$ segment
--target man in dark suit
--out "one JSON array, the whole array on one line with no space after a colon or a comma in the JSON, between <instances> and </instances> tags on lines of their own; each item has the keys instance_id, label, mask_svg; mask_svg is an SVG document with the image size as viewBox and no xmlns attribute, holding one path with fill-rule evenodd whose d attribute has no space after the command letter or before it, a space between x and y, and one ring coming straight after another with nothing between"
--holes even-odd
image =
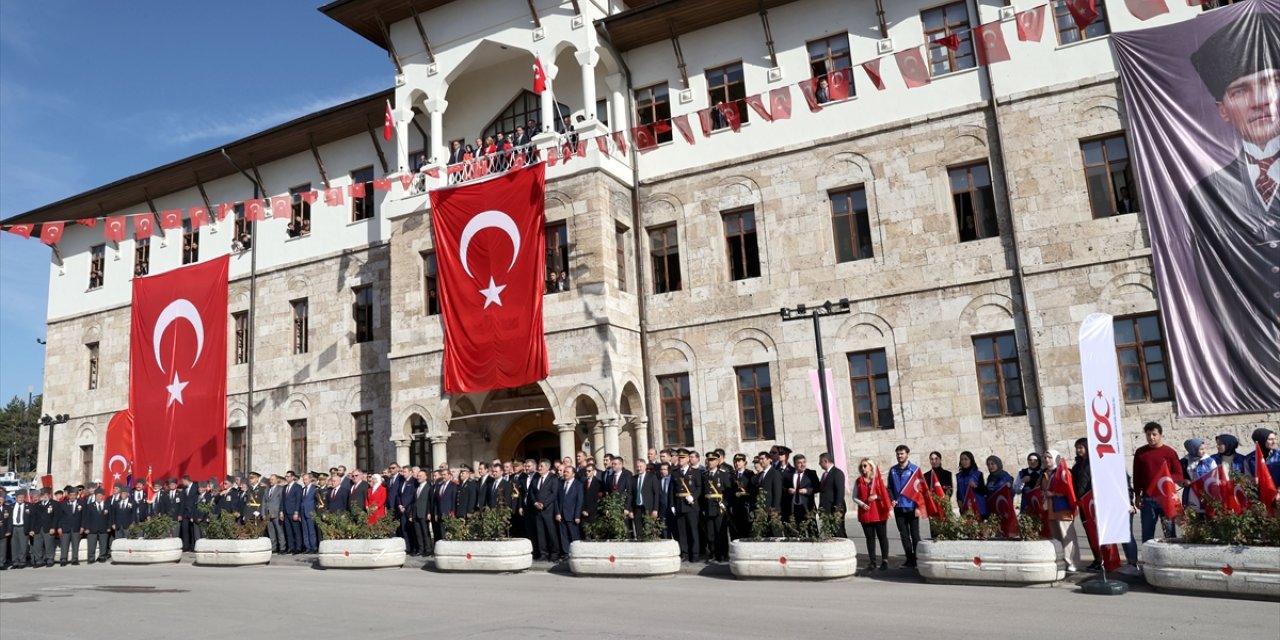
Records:
<instances>
[{"instance_id":1,"label":"man in dark suit","mask_svg":"<svg viewBox=\"0 0 1280 640\"><path fill-rule=\"evenodd\" d=\"M275 474L270 474L262 505L262 515L266 522L266 530L274 553L284 553L287 549L287 542L285 538L283 522L281 517L283 504L283 493L280 478Z\"/></svg>"},{"instance_id":2,"label":"man in dark suit","mask_svg":"<svg viewBox=\"0 0 1280 640\"><path fill-rule=\"evenodd\" d=\"M627 491L629 500L626 506L626 516L632 520L632 530L636 538L640 536L648 519L660 517L661 500L659 496L661 488L661 482L650 473L647 462L643 459L637 459L634 463L635 472L631 479L631 484Z\"/></svg>"},{"instance_id":3,"label":"man in dark suit","mask_svg":"<svg viewBox=\"0 0 1280 640\"><path fill-rule=\"evenodd\" d=\"M430 524L432 509L432 486L429 482L427 472L421 469L417 472L413 498L411 503L410 522L413 537L414 549L418 555L425 557L431 554L433 549L433 540Z\"/></svg>"},{"instance_id":4,"label":"man in dark suit","mask_svg":"<svg viewBox=\"0 0 1280 640\"><path fill-rule=\"evenodd\" d=\"M846 500L846 477L842 470L834 466L830 453L824 453L820 455L819 463L823 471L820 478L820 497L819 506L823 513L838 517L836 536L846 538L845 517L847 511Z\"/></svg>"},{"instance_id":5,"label":"man in dark suit","mask_svg":"<svg viewBox=\"0 0 1280 640\"><path fill-rule=\"evenodd\" d=\"M758 464L760 471L755 475L756 485L756 494L764 496L764 508L772 513L781 513L783 489L782 475L776 466L772 464L767 454L761 454L758 458Z\"/></svg>"},{"instance_id":6,"label":"man in dark suit","mask_svg":"<svg viewBox=\"0 0 1280 640\"><path fill-rule=\"evenodd\" d=\"M787 488L787 501L791 506L791 516L797 524L802 524L815 507L815 497L819 489L819 479L815 471L807 468L807 458L802 455L795 455L794 460L794 473L790 476Z\"/></svg>"},{"instance_id":7,"label":"man in dark suit","mask_svg":"<svg viewBox=\"0 0 1280 640\"><path fill-rule=\"evenodd\" d=\"M479 509L480 494L478 484L472 477L472 469L466 464L460 466L456 509L457 517L464 518L469 518Z\"/></svg>"},{"instance_id":8,"label":"man in dark suit","mask_svg":"<svg viewBox=\"0 0 1280 640\"><path fill-rule=\"evenodd\" d=\"M348 503L348 511L354 516L360 516L368 512L367 500L370 487L364 476L364 472L359 469L353 469L348 475L351 482Z\"/></svg>"},{"instance_id":9,"label":"man in dark suit","mask_svg":"<svg viewBox=\"0 0 1280 640\"><path fill-rule=\"evenodd\" d=\"M581 517L583 498L583 484L575 479L575 471L572 466L566 465L561 469L561 488L558 493L555 518L559 526L561 559L566 558L573 542L582 539L581 522Z\"/></svg>"},{"instance_id":10,"label":"man in dark suit","mask_svg":"<svg viewBox=\"0 0 1280 640\"><path fill-rule=\"evenodd\" d=\"M513 486L511 480L504 476L501 462L496 458L490 466L489 475L485 480L482 488L481 505L493 509L504 508L512 509L513 505L512 490Z\"/></svg>"},{"instance_id":11,"label":"man in dark suit","mask_svg":"<svg viewBox=\"0 0 1280 640\"><path fill-rule=\"evenodd\" d=\"M310 553L318 553L318 544L315 517L317 506L317 496L318 488L315 483L316 479L316 473L312 472L303 475L303 485L301 492L299 515L299 529L301 536L301 547L303 552Z\"/></svg>"},{"instance_id":12,"label":"man in dark suit","mask_svg":"<svg viewBox=\"0 0 1280 640\"><path fill-rule=\"evenodd\" d=\"M182 495L182 501L183 509L181 513L180 528L180 535L182 539L184 551L190 551L194 550L195 517L197 513L198 488L189 475L183 475L180 491Z\"/></svg>"},{"instance_id":13,"label":"man in dark suit","mask_svg":"<svg viewBox=\"0 0 1280 640\"><path fill-rule=\"evenodd\" d=\"M536 469L536 462L531 459L526 459L523 464L523 470L518 479L516 486L519 494L516 501L523 537L530 539L535 551L537 548L537 510L532 506L534 501L534 482L538 476Z\"/></svg>"},{"instance_id":14,"label":"man in dark suit","mask_svg":"<svg viewBox=\"0 0 1280 640\"><path fill-rule=\"evenodd\" d=\"M66 487L65 492L67 499L59 505L60 509L57 522L60 550L60 565L65 567L69 562L68 558L70 554L70 564L79 565L79 543L81 536L84 506L78 498L73 487ZM0 544L5 544L1 540Z\"/></svg>"},{"instance_id":15,"label":"man in dark suit","mask_svg":"<svg viewBox=\"0 0 1280 640\"><path fill-rule=\"evenodd\" d=\"M631 471L625 468L625 459L621 456L613 456L610 461L611 467L611 472L606 481L606 491L611 492L620 492L624 494L623 499L623 503L624 507L631 502L630 489L633 486L632 475Z\"/></svg>"},{"instance_id":16,"label":"man in dark suit","mask_svg":"<svg viewBox=\"0 0 1280 640\"><path fill-rule=\"evenodd\" d=\"M580 479L583 487L583 499L582 516L584 525L588 526L594 523L598 514L598 503L605 493L599 474L595 468L594 463L591 459L587 459Z\"/></svg>"},{"instance_id":17,"label":"man in dark suit","mask_svg":"<svg viewBox=\"0 0 1280 640\"><path fill-rule=\"evenodd\" d=\"M452 472L447 468L441 471L440 481L435 489L433 518L434 540L443 540L444 532L443 525L445 517L456 517L458 486L453 480Z\"/></svg>"},{"instance_id":18,"label":"man in dark suit","mask_svg":"<svg viewBox=\"0 0 1280 640\"><path fill-rule=\"evenodd\" d=\"M554 517L558 508L560 483L555 476L550 473L550 460L542 459L538 465L538 474L533 480L530 507L534 511L537 546L534 559L542 558L552 562L560 556L559 541L559 532Z\"/></svg>"},{"instance_id":19,"label":"man in dark suit","mask_svg":"<svg viewBox=\"0 0 1280 640\"><path fill-rule=\"evenodd\" d=\"M52 567L54 563L59 510L58 504L52 500L51 490L46 487L40 490L40 500L31 506L31 530L34 534L30 553L32 567Z\"/></svg>"},{"instance_id":20,"label":"man in dark suit","mask_svg":"<svg viewBox=\"0 0 1280 640\"><path fill-rule=\"evenodd\" d=\"M345 485L342 478L335 476L330 476L329 481L329 486L324 500L326 510L331 513L341 513L347 511L350 495L350 490L349 486Z\"/></svg>"},{"instance_id":21,"label":"man in dark suit","mask_svg":"<svg viewBox=\"0 0 1280 640\"><path fill-rule=\"evenodd\" d=\"M1241 151L1225 166L1201 179L1185 197L1189 238L1174 238L1191 244L1188 256L1199 287L1181 287L1178 291L1190 296L1188 313L1196 325L1166 327L1170 334L1194 333L1192 362L1203 360L1203 370L1225 372L1224 391L1205 384L1207 394L1224 401L1222 407L1280 407L1280 301L1275 296L1280 259L1274 249L1280 241L1280 118L1277 112L1276 85L1280 83L1280 66L1274 55L1275 43L1280 36L1280 16L1259 12L1231 22L1207 38L1190 59L1218 108L1219 116L1233 128L1241 142Z\"/></svg>"},{"instance_id":22,"label":"man in dark suit","mask_svg":"<svg viewBox=\"0 0 1280 640\"><path fill-rule=\"evenodd\" d=\"M404 539L408 549L413 550L414 539L412 535L412 526L410 520L416 495L417 481L410 467L406 466L400 469L398 482L395 483L396 495L393 501L389 498L389 502L393 502L393 512L398 520L398 535Z\"/></svg>"},{"instance_id":23,"label":"man in dark suit","mask_svg":"<svg viewBox=\"0 0 1280 640\"><path fill-rule=\"evenodd\" d=\"M716 562L728 562L728 544L726 496L731 492L730 474L721 468L721 454L712 450L706 454L707 470L703 477L703 488L702 501L704 528L706 539L706 547Z\"/></svg>"},{"instance_id":24,"label":"man in dark suit","mask_svg":"<svg viewBox=\"0 0 1280 640\"><path fill-rule=\"evenodd\" d=\"M111 525L110 529L114 534L116 538L124 538L127 534L127 530L135 521L135 506L130 495L122 490L123 486L117 485L118 491L117 496L110 509L110 519Z\"/></svg>"},{"instance_id":25,"label":"man in dark suit","mask_svg":"<svg viewBox=\"0 0 1280 640\"><path fill-rule=\"evenodd\" d=\"M190 517L192 532L193 551L195 542L202 537L204 528L208 522L213 508L216 503L216 495L213 491L214 484L210 483L198 483L199 489L196 500L193 505L192 513ZM135 499L135 521L141 521L138 515L140 504Z\"/></svg>"},{"instance_id":26,"label":"man in dark suit","mask_svg":"<svg viewBox=\"0 0 1280 640\"><path fill-rule=\"evenodd\" d=\"M671 465L667 462L660 462L657 466L657 480L659 484L659 515L663 520L665 525L663 537L667 539L673 538L677 530L673 504L674 494L674 483L671 476Z\"/></svg>"},{"instance_id":27,"label":"man in dark suit","mask_svg":"<svg viewBox=\"0 0 1280 640\"><path fill-rule=\"evenodd\" d=\"M107 534L111 526L111 517L110 508L105 499L105 490L99 486L94 492L94 500L86 507L82 521L82 530L87 540L87 555L88 564L106 560L109 551Z\"/></svg>"},{"instance_id":28,"label":"man in dark suit","mask_svg":"<svg viewBox=\"0 0 1280 640\"><path fill-rule=\"evenodd\" d=\"M286 548L288 553L295 554L300 553L303 547L302 532L302 500L303 488L297 480L297 474L292 470L286 471L281 514L286 541Z\"/></svg>"},{"instance_id":29,"label":"man in dark suit","mask_svg":"<svg viewBox=\"0 0 1280 640\"><path fill-rule=\"evenodd\" d=\"M731 488L728 500L729 508L729 531L732 540L751 536L750 516L755 503L754 484L754 472L747 468L746 454L734 454L733 463L734 468L730 480Z\"/></svg>"},{"instance_id":30,"label":"man in dark suit","mask_svg":"<svg viewBox=\"0 0 1280 640\"><path fill-rule=\"evenodd\" d=\"M689 465L689 450L681 448L677 453L680 466L673 476L674 507L677 528L676 535L680 548L682 560L696 562L699 549L699 507L698 498L703 494L701 472Z\"/></svg>"},{"instance_id":31,"label":"man in dark suit","mask_svg":"<svg viewBox=\"0 0 1280 640\"><path fill-rule=\"evenodd\" d=\"M461 139L452 141L448 163L450 165L461 164L464 160L465 151Z\"/></svg>"}]
</instances>

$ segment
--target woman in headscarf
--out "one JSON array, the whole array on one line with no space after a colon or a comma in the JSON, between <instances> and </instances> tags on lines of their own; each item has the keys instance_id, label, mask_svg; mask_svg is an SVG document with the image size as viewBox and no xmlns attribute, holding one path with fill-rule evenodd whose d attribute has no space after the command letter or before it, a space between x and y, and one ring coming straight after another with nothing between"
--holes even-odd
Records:
<instances>
[{"instance_id":1,"label":"woman in headscarf","mask_svg":"<svg viewBox=\"0 0 1280 640\"><path fill-rule=\"evenodd\" d=\"M1221 434L1215 438L1218 452L1211 457L1218 466L1226 466L1229 471L1240 473L1244 473L1244 456L1237 454L1237 450L1239 442L1235 436L1230 434Z\"/></svg>"},{"instance_id":2,"label":"woman in headscarf","mask_svg":"<svg viewBox=\"0 0 1280 640\"><path fill-rule=\"evenodd\" d=\"M958 469L955 474L954 481L956 489L956 500L962 512L967 501L970 491L980 491L984 484L983 473L977 468L973 454L969 451L962 451L959 457ZM977 501L979 506L979 515L985 515L983 501Z\"/></svg>"},{"instance_id":3,"label":"woman in headscarf","mask_svg":"<svg viewBox=\"0 0 1280 640\"><path fill-rule=\"evenodd\" d=\"M1004 471L1002 459L994 455L990 455L986 460L986 464L988 469L988 474L986 484L980 494L986 496L991 496L1003 486L1007 484L1013 485L1014 479L1008 472Z\"/></svg>"},{"instance_id":4,"label":"woman in headscarf","mask_svg":"<svg viewBox=\"0 0 1280 640\"><path fill-rule=\"evenodd\" d=\"M1027 466L1019 471L1014 491L1021 495L1020 506L1020 511L1027 511L1029 502L1029 494L1040 486L1040 482L1043 471L1041 459L1037 453L1033 452L1027 455Z\"/></svg>"},{"instance_id":5,"label":"woman in headscarf","mask_svg":"<svg viewBox=\"0 0 1280 640\"><path fill-rule=\"evenodd\" d=\"M1280 450L1277 450L1277 436L1273 431L1259 426L1251 435L1251 440L1262 450L1264 464L1271 465L1280 461ZM1256 446L1254 451L1244 452L1239 456L1243 458L1243 470L1247 477L1256 481L1257 473Z\"/></svg>"},{"instance_id":6,"label":"woman in headscarf","mask_svg":"<svg viewBox=\"0 0 1280 640\"><path fill-rule=\"evenodd\" d=\"M367 494L366 503L366 508L368 511L368 523L372 524L382 517L385 513L386 509L386 490L383 486L383 482L381 474L374 472L367 474L371 484L371 487Z\"/></svg>"},{"instance_id":7,"label":"woman in headscarf","mask_svg":"<svg viewBox=\"0 0 1280 640\"><path fill-rule=\"evenodd\" d=\"M1199 510L1200 506L1195 494L1190 488L1190 484L1197 479L1216 469L1217 465L1212 457L1205 455L1205 444L1201 438L1192 438L1184 441L1184 447L1188 454L1181 459L1184 477L1182 503L1187 506Z\"/></svg>"},{"instance_id":8,"label":"woman in headscarf","mask_svg":"<svg viewBox=\"0 0 1280 640\"><path fill-rule=\"evenodd\" d=\"M1050 534L1054 540L1058 540L1062 546L1067 564L1066 571L1075 573L1081 561L1074 522L1075 514L1075 499L1073 487L1071 493L1065 493L1069 489L1065 482L1055 482L1058 472L1067 473L1067 460L1055 450L1048 450L1046 456L1049 468L1041 475L1041 484L1044 494Z\"/></svg>"},{"instance_id":9,"label":"woman in headscarf","mask_svg":"<svg viewBox=\"0 0 1280 640\"><path fill-rule=\"evenodd\" d=\"M890 498L877 466L869 458L863 458L859 463L858 476L853 487L853 497L858 510L858 519L863 529L870 559L869 568L876 569L876 542L879 541L881 552L880 570L887 570L888 543L887 538L887 521L892 509Z\"/></svg>"}]
</instances>

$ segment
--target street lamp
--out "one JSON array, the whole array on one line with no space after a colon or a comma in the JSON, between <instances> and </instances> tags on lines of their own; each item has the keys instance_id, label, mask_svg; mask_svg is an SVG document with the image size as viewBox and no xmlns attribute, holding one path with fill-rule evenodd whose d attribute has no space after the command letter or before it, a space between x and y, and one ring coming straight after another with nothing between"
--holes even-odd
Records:
<instances>
[{"instance_id":1,"label":"street lamp","mask_svg":"<svg viewBox=\"0 0 1280 640\"><path fill-rule=\"evenodd\" d=\"M820 327L820 319L825 316L848 314L851 310L848 298L842 298L838 302L826 301L821 305L809 307L803 303L794 308L780 308L780 314L783 321L792 321L812 318L817 355L821 410L827 451L835 456L830 416L829 399L825 371L825 362Z\"/></svg>"},{"instance_id":2,"label":"street lamp","mask_svg":"<svg viewBox=\"0 0 1280 640\"><path fill-rule=\"evenodd\" d=\"M54 435L54 431L53 427L56 425L65 424L69 419L69 415L65 414L58 414L53 417L46 414L40 420L40 424L44 425L48 430L48 447L47 458L46 475L52 476L52 466Z\"/></svg>"}]
</instances>

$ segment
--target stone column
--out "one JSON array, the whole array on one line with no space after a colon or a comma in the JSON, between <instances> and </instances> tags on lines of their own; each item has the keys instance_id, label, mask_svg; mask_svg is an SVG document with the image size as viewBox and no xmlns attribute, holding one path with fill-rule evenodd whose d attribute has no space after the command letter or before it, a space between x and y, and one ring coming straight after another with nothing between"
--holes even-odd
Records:
<instances>
[{"instance_id":1,"label":"stone column","mask_svg":"<svg viewBox=\"0 0 1280 640\"><path fill-rule=\"evenodd\" d=\"M432 448L432 464L438 467L442 463L448 463L447 456L447 448L446 444L448 439L448 434L443 435L436 435L430 437Z\"/></svg>"},{"instance_id":2,"label":"stone column","mask_svg":"<svg viewBox=\"0 0 1280 640\"><path fill-rule=\"evenodd\" d=\"M575 57L581 66L584 113L587 122L596 122L596 107L597 97L595 71L599 58L599 54L593 50L577 52Z\"/></svg>"},{"instance_id":3,"label":"stone column","mask_svg":"<svg viewBox=\"0 0 1280 640\"><path fill-rule=\"evenodd\" d=\"M541 108L543 132L548 132L555 133L555 125L561 119L556 116L556 109L552 91L548 90L541 93ZM543 71L546 77L549 88L557 74L558 68L548 60L542 59L542 65Z\"/></svg>"},{"instance_id":4,"label":"stone column","mask_svg":"<svg viewBox=\"0 0 1280 640\"><path fill-rule=\"evenodd\" d=\"M395 448L395 459L397 464L401 466L408 466L410 459L410 440L406 439L397 439L393 441Z\"/></svg>"},{"instance_id":5,"label":"stone column","mask_svg":"<svg viewBox=\"0 0 1280 640\"><path fill-rule=\"evenodd\" d=\"M448 152L448 146L444 140L443 125L443 114L449 105L445 99L436 98L426 101L425 105L430 115L430 127L429 131L431 139L428 157L431 164L443 166L447 162Z\"/></svg>"},{"instance_id":6,"label":"stone column","mask_svg":"<svg viewBox=\"0 0 1280 640\"><path fill-rule=\"evenodd\" d=\"M621 455L619 442L620 426L620 421L616 418L612 418L604 421L604 438L605 452L617 455Z\"/></svg>"},{"instance_id":7,"label":"stone column","mask_svg":"<svg viewBox=\"0 0 1280 640\"><path fill-rule=\"evenodd\" d=\"M596 462L597 468L603 470L603 466L604 462L603 455L606 451L605 446L604 429L603 424L599 421L595 421L592 426L591 433L591 454Z\"/></svg>"},{"instance_id":8,"label":"stone column","mask_svg":"<svg viewBox=\"0 0 1280 640\"><path fill-rule=\"evenodd\" d=\"M409 155L410 151L409 144L410 121L412 117L412 111L408 110L408 118L404 117L405 110L397 107L393 112L393 121L395 125L395 142L396 146L395 171L408 171L410 166Z\"/></svg>"},{"instance_id":9,"label":"stone column","mask_svg":"<svg viewBox=\"0 0 1280 640\"><path fill-rule=\"evenodd\" d=\"M647 418L635 418L633 429L633 437L636 459L646 459L647 453L649 446Z\"/></svg>"},{"instance_id":10,"label":"stone column","mask_svg":"<svg viewBox=\"0 0 1280 640\"><path fill-rule=\"evenodd\" d=\"M625 78L620 74L611 74L605 79L611 95L610 102L610 128L614 131L624 131L627 127L628 106L624 92L625 86Z\"/></svg>"},{"instance_id":11,"label":"stone column","mask_svg":"<svg viewBox=\"0 0 1280 640\"><path fill-rule=\"evenodd\" d=\"M575 458L576 442L575 433L577 426L576 422L556 423L559 438L560 448L560 454L561 458L568 457L572 459Z\"/></svg>"}]
</instances>

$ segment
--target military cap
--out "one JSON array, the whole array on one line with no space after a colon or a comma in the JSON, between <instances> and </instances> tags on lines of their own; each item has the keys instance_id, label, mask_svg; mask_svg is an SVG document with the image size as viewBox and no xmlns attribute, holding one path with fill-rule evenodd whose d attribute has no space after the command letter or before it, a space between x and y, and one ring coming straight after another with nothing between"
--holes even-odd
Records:
<instances>
[{"instance_id":1,"label":"military cap","mask_svg":"<svg viewBox=\"0 0 1280 640\"><path fill-rule=\"evenodd\" d=\"M747 459L746 455L741 453L736 453L733 457L734 462L741 461L746 461Z\"/></svg>"},{"instance_id":2,"label":"military cap","mask_svg":"<svg viewBox=\"0 0 1280 640\"><path fill-rule=\"evenodd\" d=\"M70 492L75 490L75 487L71 485L67 485L61 490L65 493L66 492Z\"/></svg>"},{"instance_id":3,"label":"military cap","mask_svg":"<svg viewBox=\"0 0 1280 640\"><path fill-rule=\"evenodd\" d=\"M472 472L472 468L465 464L463 464L458 467L462 471Z\"/></svg>"},{"instance_id":4,"label":"military cap","mask_svg":"<svg viewBox=\"0 0 1280 640\"><path fill-rule=\"evenodd\" d=\"M105 491L102 487L98 486L100 487L95 488L94 493L96 495L105 495Z\"/></svg>"},{"instance_id":5,"label":"military cap","mask_svg":"<svg viewBox=\"0 0 1280 640\"><path fill-rule=\"evenodd\" d=\"M261 474L255 471L251 471L248 473L248 477L253 478L261 478L262 476Z\"/></svg>"},{"instance_id":6,"label":"military cap","mask_svg":"<svg viewBox=\"0 0 1280 640\"><path fill-rule=\"evenodd\" d=\"M42 487L39 491L40 496L41 495L49 495L53 492L52 491L49 487Z\"/></svg>"},{"instance_id":7,"label":"military cap","mask_svg":"<svg viewBox=\"0 0 1280 640\"><path fill-rule=\"evenodd\" d=\"M1280 68L1280 64L1274 55L1267 55L1267 42L1274 43L1280 41L1280 17L1259 11L1231 22L1207 38L1190 59L1196 71L1216 101L1221 102L1228 86L1239 78L1270 69Z\"/></svg>"},{"instance_id":8,"label":"military cap","mask_svg":"<svg viewBox=\"0 0 1280 640\"><path fill-rule=\"evenodd\" d=\"M776 448L780 455L790 455L792 452L792 450L784 445L778 445Z\"/></svg>"},{"instance_id":9,"label":"military cap","mask_svg":"<svg viewBox=\"0 0 1280 640\"><path fill-rule=\"evenodd\" d=\"M29 495L29 489L19 489L15 492L15 496L20 497L24 497Z\"/></svg>"},{"instance_id":10,"label":"military cap","mask_svg":"<svg viewBox=\"0 0 1280 640\"><path fill-rule=\"evenodd\" d=\"M720 454L715 451L711 451L706 453L705 457L708 462L715 460L719 460L721 458Z\"/></svg>"},{"instance_id":11,"label":"military cap","mask_svg":"<svg viewBox=\"0 0 1280 640\"><path fill-rule=\"evenodd\" d=\"M230 482L234 481L235 477L235 476L231 475L228 475L224 476L224 482Z\"/></svg>"},{"instance_id":12,"label":"military cap","mask_svg":"<svg viewBox=\"0 0 1280 640\"><path fill-rule=\"evenodd\" d=\"M688 449L682 448L677 450L677 456L680 458L686 458L690 455Z\"/></svg>"}]
</instances>

